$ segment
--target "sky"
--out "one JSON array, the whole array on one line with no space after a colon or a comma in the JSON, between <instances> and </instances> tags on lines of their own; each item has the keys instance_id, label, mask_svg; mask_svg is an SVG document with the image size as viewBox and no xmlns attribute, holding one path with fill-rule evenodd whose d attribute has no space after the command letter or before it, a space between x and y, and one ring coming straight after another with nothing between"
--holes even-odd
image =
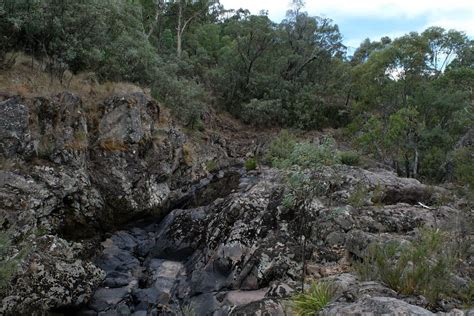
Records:
<instances>
[{"instance_id":1,"label":"sky","mask_svg":"<svg viewBox=\"0 0 474 316\"><path fill-rule=\"evenodd\" d=\"M430 26L440 26L447 29L454 29L465 32L469 37L474 38L474 0L336 0L306 0L305 10L312 16L322 16L330 18L339 26L340 31L344 38L344 43L351 52L366 38L377 40L384 36L397 37L412 31L420 32ZM219 0L228 9L245 8L256 14L263 10L268 10L269 16L275 23L283 20L291 0Z\"/></svg>"}]
</instances>

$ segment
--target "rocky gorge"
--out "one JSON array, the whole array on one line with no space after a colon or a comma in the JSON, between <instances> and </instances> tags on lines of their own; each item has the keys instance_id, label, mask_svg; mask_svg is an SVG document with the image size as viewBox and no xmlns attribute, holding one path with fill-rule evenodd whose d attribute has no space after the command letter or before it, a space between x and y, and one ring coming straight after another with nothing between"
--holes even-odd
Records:
<instances>
[{"instance_id":1,"label":"rocky gorge","mask_svg":"<svg viewBox=\"0 0 474 316\"><path fill-rule=\"evenodd\" d=\"M364 261L371 244L412 243L424 228L444 231L462 251L450 278L460 292L469 292L474 278L473 211L467 202L447 188L425 185L414 179L402 178L384 168L366 168L336 164L302 172L318 186L317 192L307 196L303 204L296 208L285 202L290 189L287 183L288 171L262 166L248 171L242 166L245 158L261 150L262 142L255 141L254 136L237 140L224 133L203 134L197 139L187 134L164 114L158 103L144 93L117 95L87 108L79 97L66 92L50 98L23 98L16 96L0 97L0 149L2 167L0 171L0 222L2 231L8 232L9 239L4 262L18 262L1 295L0 314L11 315L61 314L66 315L292 315L289 298L302 287L302 274L307 281L322 280L335 285L336 293L331 303L321 311L321 315L383 315L445 315L474 314L471 303L457 296L439 298L434 305L424 295L399 293L380 280L364 280L354 269L354 262Z\"/></svg>"}]
</instances>

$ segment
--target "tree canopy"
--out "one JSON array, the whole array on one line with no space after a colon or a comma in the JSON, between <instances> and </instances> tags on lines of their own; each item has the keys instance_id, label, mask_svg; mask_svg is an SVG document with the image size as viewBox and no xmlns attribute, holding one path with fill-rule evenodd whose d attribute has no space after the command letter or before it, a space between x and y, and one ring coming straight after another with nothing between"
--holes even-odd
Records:
<instances>
[{"instance_id":1,"label":"tree canopy","mask_svg":"<svg viewBox=\"0 0 474 316\"><path fill-rule=\"evenodd\" d=\"M445 166L461 157L473 157L468 154L456 154L456 143L473 125L474 42L461 32L433 26L420 33L413 32L397 38L384 37L374 41L366 38L349 57L337 24L328 18L310 16L304 9L302 1L293 1L285 19L279 23L270 20L265 12L255 15L246 10L227 10L216 0L89 0L73 1L43 0L2 0L0 4L0 68L8 67L12 61L10 52L23 51L42 61L51 76L62 80L66 70L71 72L92 71L101 80L124 80L151 87L155 98L169 106L183 122L193 128L203 128L201 118L210 106L216 106L233 114L247 123L260 127L276 127L307 129L316 129L345 127L361 150L395 167L401 175L439 180L446 178Z\"/></svg>"}]
</instances>

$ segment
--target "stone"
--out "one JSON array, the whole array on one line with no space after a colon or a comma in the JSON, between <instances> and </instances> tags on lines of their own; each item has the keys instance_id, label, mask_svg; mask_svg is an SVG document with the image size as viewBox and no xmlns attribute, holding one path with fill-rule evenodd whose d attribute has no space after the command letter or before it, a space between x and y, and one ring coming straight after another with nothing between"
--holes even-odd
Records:
<instances>
[{"instance_id":1,"label":"stone","mask_svg":"<svg viewBox=\"0 0 474 316\"><path fill-rule=\"evenodd\" d=\"M409 304L399 299L387 297L368 297L354 303L342 304L338 303L331 305L319 313L322 315L352 315L356 314L371 315L391 315L395 314L425 316L435 315L435 314L423 308Z\"/></svg>"}]
</instances>

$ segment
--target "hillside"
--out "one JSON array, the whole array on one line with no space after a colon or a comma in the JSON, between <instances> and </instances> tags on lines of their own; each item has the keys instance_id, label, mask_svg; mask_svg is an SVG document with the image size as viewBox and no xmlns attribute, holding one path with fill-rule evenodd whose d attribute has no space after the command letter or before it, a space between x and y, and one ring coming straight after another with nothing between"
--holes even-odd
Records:
<instances>
[{"instance_id":1,"label":"hillside","mask_svg":"<svg viewBox=\"0 0 474 316\"><path fill-rule=\"evenodd\" d=\"M350 57L336 23L329 18L309 16L302 1L293 1L284 20L276 24L265 12L256 15L244 10L227 10L217 1L98 1L0 1L0 315L471 315L474 311L474 97L474 42L462 32L434 27L397 37L363 41Z\"/></svg>"},{"instance_id":2,"label":"hillside","mask_svg":"<svg viewBox=\"0 0 474 316\"><path fill-rule=\"evenodd\" d=\"M0 103L2 139L1 201L2 225L6 232L2 250L6 255L2 272L8 283L3 283L2 312L6 314L40 314L44 311L84 315L99 313L120 314L144 311L173 314L190 313L197 315L221 313L282 315L291 310L287 299L301 288L303 262L306 281L331 282L335 290L332 303L322 314L349 314L359 310L377 313L400 312L424 314L465 308L472 297L472 226L473 214L467 200L444 188L424 185L416 180L397 177L392 171L375 168L366 170L332 161L338 154L335 146L322 150L324 134L302 134L299 142L319 142L320 153L302 152L285 159L296 159L293 163L308 168L288 170L280 163L271 168L262 164L255 170L243 168L244 162L273 151L273 157L283 159L284 144L270 143L277 135L274 131L253 131L224 114L213 113L208 122L215 128L196 132L187 131L169 115L168 111L139 88L124 84L80 85L85 90L55 94L53 85L41 96L28 84L41 82L39 72L33 81L24 69L21 62L6 76L23 88L21 92L5 85ZM422 254L410 259L411 264L431 265L430 260L450 260L397 283L389 284L384 275L371 274L370 247L376 244L416 247ZM431 240L428 248L416 241L421 235ZM394 257L384 254L387 266ZM325 154L331 161L320 163ZM89 89L102 92L90 96ZM285 145L297 140L290 137ZM278 136L280 141L290 136Z\"/></svg>"}]
</instances>

